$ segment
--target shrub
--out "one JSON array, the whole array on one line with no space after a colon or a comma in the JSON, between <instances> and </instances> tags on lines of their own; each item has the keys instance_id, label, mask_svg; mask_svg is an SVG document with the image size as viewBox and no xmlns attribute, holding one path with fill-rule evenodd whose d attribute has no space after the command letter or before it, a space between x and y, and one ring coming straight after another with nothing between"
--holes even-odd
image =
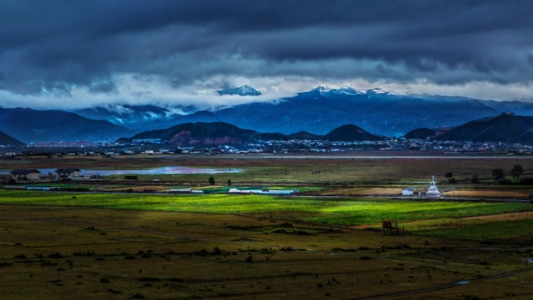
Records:
<instances>
[{"instance_id":1,"label":"shrub","mask_svg":"<svg viewBox=\"0 0 533 300\"><path fill-rule=\"evenodd\" d=\"M497 168L492 170L492 176L495 181L499 181L505 178L505 171L504 173L503 169Z\"/></svg>"},{"instance_id":2,"label":"shrub","mask_svg":"<svg viewBox=\"0 0 533 300\"><path fill-rule=\"evenodd\" d=\"M521 165L517 164L518 165L514 165L510 173L511 173L512 177L516 179L518 181L522 175L524 171L523 172L523 167Z\"/></svg>"},{"instance_id":3,"label":"shrub","mask_svg":"<svg viewBox=\"0 0 533 300\"><path fill-rule=\"evenodd\" d=\"M512 183L510 179L502 178L498 180L498 183L503 185L507 185Z\"/></svg>"},{"instance_id":4,"label":"shrub","mask_svg":"<svg viewBox=\"0 0 533 300\"><path fill-rule=\"evenodd\" d=\"M533 185L533 178L524 177L520 178L519 183L519 184L526 185Z\"/></svg>"}]
</instances>

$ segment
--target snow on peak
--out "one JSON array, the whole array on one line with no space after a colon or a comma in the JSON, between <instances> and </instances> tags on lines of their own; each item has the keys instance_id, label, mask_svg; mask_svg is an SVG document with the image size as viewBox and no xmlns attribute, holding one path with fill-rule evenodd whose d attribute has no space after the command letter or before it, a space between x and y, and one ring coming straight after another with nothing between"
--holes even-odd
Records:
<instances>
[{"instance_id":1,"label":"snow on peak","mask_svg":"<svg viewBox=\"0 0 533 300\"><path fill-rule=\"evenodd\" d=\"M311 90L312 92L327 93L331 91L332 89L326 86L323 86L321 85Z\"/></svg>"},{"instance_id":2,"label":"snow on peak","mask_svg":"<svg viewBox=\"0 0 533 300\"><path fill-rule=\"evenodd\" d=\"M343 87L336 90L336 92L340 94L355 95L361 94L362 93L358 91L351 87Z\"/></svg>"},{"instance_id":3,"label":"snow on peak","mask_svg":"<svg viewBox=\"0 0 533 300\"><path fill-rule=\"evenodd\" d=\"M329 95L333 94L340 95L338 94L347 95L358 95L362 93L358 91L353 88L348 86L339 88L338 89L330 88L326 86L317 86L317 87L311 90L311 92L316 92L321 94L322 95Z\"/></svg>"},{"instance_id":4,"label":"snow on peak","mask_svg":"<svg viewBox=\"0 0 533 300\"><path fill-rule=\"evenodd\" d=\"M103 106L106 109L110 112L115 113L121 115L125 115L133 113L133 110L129 107L127 105L115 104L108 104Z\"/></svg>"},{"instance_id":5,"label":"snow on peak","mask_svg":"<svg viewBox=\"0 0 533 300\"><path fill-rule=\"evenodd\" d=\"M390 93L380 88L372 88L374 89L370 89L365 92L368 94L388 94Z\"/></svg>"},{"instance_id":6,"label":"snow on peak","mask_svg":"<svg viewBox=\"0 0 533 300\"><path fill-rule=\"evenodd\" d=\"M230 95L249 96L257 96L261 95L261 92L260 92L254 88L248 85L244 85L244 86L226 89L217 91L219 95Z\"/></svg>"}]
</instances>

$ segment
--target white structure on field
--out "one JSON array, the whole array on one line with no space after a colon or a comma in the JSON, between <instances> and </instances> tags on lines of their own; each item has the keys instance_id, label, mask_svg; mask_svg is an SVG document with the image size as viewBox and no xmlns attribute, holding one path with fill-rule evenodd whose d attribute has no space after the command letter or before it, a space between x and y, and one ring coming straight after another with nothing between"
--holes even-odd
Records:
<instances>
[{"instance_id":1,"label":"white structure on field","mask_svg":"<svg viewBox=\"0 0 533 300\"><path fill-rule=\"evenodd\" d=\"M434 180L434 176L432 176L432 181L431 179L430 185L426 193L426 198L439 198L441 197L441 193L440 192L436 186L436 184Z\"/></svg>"},{"instance_id":2,"label":"white structure on field","mask_svg":"<svg viewBox=\"0 0 533 300\"><path fill-rule=\"evenodd\" d=\"M299 193L299 190L248 190L240 190L236 188L232 188L228 190L229 195L230 194L248 194L269 195L291 195Z\"/></svg>"},{"instance_id":3,"label":"white structure on field","mask_svg":"<svg viewBox=\"0 0 533 300\"><path fill-rule=\"evenodd\" d=\"M410 187L403 189L402 192L402 196L412 196L414 193L414 188Z\"/></svg>"}]
</instances>

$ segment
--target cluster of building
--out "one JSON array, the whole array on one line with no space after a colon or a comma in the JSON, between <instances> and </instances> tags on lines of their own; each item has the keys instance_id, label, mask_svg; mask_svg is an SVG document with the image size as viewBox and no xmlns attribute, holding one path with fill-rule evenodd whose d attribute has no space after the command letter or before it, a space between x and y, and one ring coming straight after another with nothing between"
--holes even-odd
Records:
<instances>
[{"instance_id":1,"label":"cluster of building","mask_svg":"<svg viewBox=\"0 0 533 300\"><path fill-rule=\"evenodd\" d=\"M74 179L80 177L80 169L76 168L59 168L54 171L47 174L42 174L39 170L35 169L15 169L10 172L11 180L12 180L18 183L21 182L32 182L39 181L43 179L55 180L60 181L65 181Z\"/></svg>"},{"instance_id":2,"label":"cluster of building","mask_svg":"<svg viewBox=\"0 0 533 300\"><path fill-rule=\"evenodd\" d=\"M240 194L271 195L292 195L300 193L298 190L284 190L276 189L278 190L260 189L242 189L232 188L227 191L228 194ZM188 188L181 188L179 189L170 189L167 193L178 194L203 194L205 191Z\"/></svg>"},{"instance_id":3,"label":"cluster of building","mask_svg":"<svg viewBox=\"0 0 533 300\"><path fill-rule=\"evenodd\" d=\"M499 142L469 142L443 141L416 139L396 138L390 138L385 140L375 141L335 141L313 140L285 140L263 141L260 148L267 152L279 153L300 152L313 152L317 153L340 152L344 152L368 150L391 151L415 151L436 152L446 154L475 154L508 153L528 155L533 154L533 146L520 144L510 144Z\"/></svg>"},{"instance_id":4,"label":"cluster of building","mask_svg":"<svg viewBox=\"0 0 533 300\"><path fill-rule=\"evenodd\" d=\"M241 190L236 188L232 188L228 190L229 195L230 194L247 194L268 195L290 195L297 194L300 192L297 190L276 190L260 189L262 190L256 189L245 189Z\"/></svg>"}]
</instances>

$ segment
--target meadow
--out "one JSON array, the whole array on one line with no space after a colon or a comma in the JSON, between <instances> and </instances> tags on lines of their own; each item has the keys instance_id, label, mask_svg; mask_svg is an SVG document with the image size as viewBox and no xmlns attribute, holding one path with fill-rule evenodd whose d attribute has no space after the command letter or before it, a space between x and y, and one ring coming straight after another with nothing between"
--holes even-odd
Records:
<instances>
[{"instance_id":1,"label":"meadow","mask_svg":"<svg viewBox=\"0 0 533 300\"><path fill-rule=\"evenodd\" d=\"M373 198L345 199L318 197L285 197L262 195L242 195L220 194L192 195L166 195L119 193L73 193L0 190L1 203L13 205L31 205L65 207L83 207L109 209L195 213L245 215L249 217L282 216L293 221L347 226L366 226L370 228L380 229L382 219L400 220L413 234L420 230L425 230L423 225L418 228L410 223L423 224L423 221L433 223L440 222L447 224L451 218L459 221L467 217L533 211L531 203L517 202L465 202L377 199ZM477 240L484 235L480 233ZM447 237L454 238L453 234Z\"/></svg>"},{"instance_id":2,"label":"meadow","mask_svg":"<svg viewBox=\"0 0 533 300\"><path fill-rule=\"evenodd\" d=\"M172 157L104 158L70 159L31 158L26 161L3 162L2 169L25 164L34 167L82 165L86 167L131 168L177 165L193 167L238 168L244 172L214 175L218 183L210 185L205 174L173 175L140 177L137 182L128 182L119 177L96 181L74 181L63 186L73 188L70 192L52 192L0 190L0 275L2 295L9 299L180 299L203 298L226 299L462 299L529 299L533 297L532 265L526 260L533 257L533 206L528 199L532 187L519 185L499 185L490 179L490 170L520 163L529 177L533 164L529 159L511 158L472 159L412 158L382 158L356 159L341 157L306 158L220 157ZM467 198L460 200L405 199L394 196L407 184L421 190L427 186L426 179L435 173L442 191ZM303 192L298 196L228 195L226 179L231 179L233 188L298 188ZM163 192L176 186L206 190L202 195L171 195ZM397 219L402 234L385 234L381 229L382 219ZM452 171L456 180L452 185L443 178L447 171ZM483 181L479 184L470 183L471 174L478 174Z\"/></svg>"}]
</instances>

